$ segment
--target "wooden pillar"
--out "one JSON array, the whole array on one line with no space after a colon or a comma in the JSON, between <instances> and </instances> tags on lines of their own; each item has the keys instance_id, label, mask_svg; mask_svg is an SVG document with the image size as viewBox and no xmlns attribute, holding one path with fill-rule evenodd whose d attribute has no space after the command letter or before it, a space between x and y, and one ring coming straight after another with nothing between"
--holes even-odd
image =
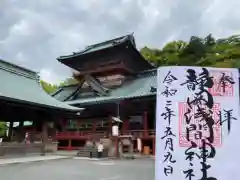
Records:
<instances>
[{"instance_id":1,"label":"wooden pillar","mask_svg":"<svg viewBox=\"0 0 240 180\"><path fill-rule=\"evenodd\" d=\"M36 121L33 121L32 128L30 136L30 143L33 143L35 139L36 129L36 124L37 126Z\"/></svg>"},{"instance_id":2,"label":"wooden pillar","mask_svg":"<svg viewBox=\"0 0 240 180\"><path fill-rule=\"evenodd\" d=\"M72 140L70 138L68 141L68 145L67 150L72 150Z\"/></svg>"},{"instance_id":3,"label":"wooden pillar","mask_svg":"<svg viewBox=\"0 0 240 180\"><path fill-rule=\"evenodd\" d=\"M154 157L155 155L155 151L156 146L155 142L156 144L155 138L154 136L153 141L153 150L152 150Z\"/></svg>"},{"instance_id":4,"label":"wooden pillar","mask_svg":"<svg viewBox=\"0 0 240 180\"><path fill-rule=\"evenodd\" d=\"M24 121L19 121L19 127L23 127L24 123Z\"/></svg>"},{"instance_id":5,"label":"wooden pillar","mask_svg":"<svg viewBox=\"0 0 240 180\"><path fill-rule=\"evenodd\" d=\"M63 132L66 131L66 128L68 124L68 121L65 119L64 118L61 122L61 127Z\"/></svg>"},{"instance_id":6,"label":"wooden pillar","mask_svg":"<svg viewBox=\"0 0 240 180\"><path fill-rule=\"evenodd\" d=\"M56 135L58 131L58 123L55 119L53 122L53 127L51 137L52 135L52 141L55 142L56 142Z\"/></svg>"},{"instance_id":7,"label":"wooden pillar","mask_svg":"<svg viewBox=\"0 0 240 180\"><path fill-rule=\"evenodd\" d=\"M8 134L8 138L10 142L12 140L13 126L14 122L10 122L9 125Z\"/></svg>"},{"instance_id":8,"label":"wooden pillar","mask_svg":"<svg viewBox=\"0 0 240 180\"><path fill-rule=\"evenodd\" d=\"M19 142L23 142L25 137L24 130L23 131L24 121L20 121L19 123L17 135L18 137L17 138Z\"/></svg>"},{"instance_id":9,"label":"wooden pillar","mask_svg":"<svg viewBox=\"0 0 240 180\"><path fill-rule=\"evenodd\" d=\"M111 136L112 132L112 117L109 117L108 122L108 136Z\"/></svg>"},{"instance_id":10,"label":"wooden pillar","mask_svg":"<svg viewBox=\"0 0 240 180\"><path fill-rule=\"evenodd\" d=\"M143 117L143 121L144 135L145 137L148 136L148 112L146 111L144 111Z\"/></svg>"},{"instance_id":11,"label":"wooden pillar","mask_svg":"<svg viewBox=\"0 0 240 180\"><path fill-rule=\"evenodd\" d=\"M43 122L42 125L42 146L41 155L44 156L45 154L45 147L47 143L48 138L48 134L47 130L48 130L47 122Z\"/></svg>"},{"instance_id":12,"label":"wooden pillar","mask_svg":"<svg viewBox=\"0 0 240 180\"><path fill-rule=\"evenodd\" d=\"M95 133L96 132L96 128L97 122L94 120L92 123L92 133Z\"/></svg>"},{"instance_id":13,"label":"wooden pillar","mask_svg":"<svg viewBox=\"0 0 240 180\"><path fill-rule=\"evenodd\" d=\"M123 125L122 130L125 135L129 129L129 119L127 119L123 121Z\"/></svg>"},{"instance_id":14,"label":"wooden pillar","mask_svg":"<svg viewBox=\"0 0 240 180\"><path fill-rule=\"evenodd\" d=\"M81 124L82 124L81 120L77 120L77 130L78 134L81 128Z\"/></svg>"},{"instance_id":15,"label":"wooden pillar","mask_svg":"<svg viewBox=\"0 0 240 180\"><path fill-rule=\"evenodd\" d=\"M119 158L119 138L118 137L114 137L115 141L115 145L116 151L115 149L116 158Z\"/></svg>"}]
</instances>

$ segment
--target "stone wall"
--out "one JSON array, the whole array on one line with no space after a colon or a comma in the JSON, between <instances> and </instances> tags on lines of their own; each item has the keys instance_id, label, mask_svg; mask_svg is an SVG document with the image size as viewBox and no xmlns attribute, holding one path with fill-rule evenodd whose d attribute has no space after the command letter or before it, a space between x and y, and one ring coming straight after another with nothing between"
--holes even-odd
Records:
<instances>
[{"instance_id":1,"label":"stone wall","mask_svg":"<svg viewBox=\"0 0 240 180\"><path fill-rule=\"evenodd\" d=\"M2 143L0 146L0 158L1 156L18 155L35 154L40 154L42 150L43 146L43 144L33 144L17 143Z\"/></svg>"}]
</instances>

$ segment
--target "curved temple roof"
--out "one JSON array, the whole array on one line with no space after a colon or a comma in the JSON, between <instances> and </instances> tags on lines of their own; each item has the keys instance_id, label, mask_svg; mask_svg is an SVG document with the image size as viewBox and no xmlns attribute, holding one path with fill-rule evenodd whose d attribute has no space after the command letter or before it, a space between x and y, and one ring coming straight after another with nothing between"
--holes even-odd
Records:
<instances>
[{"instance_id":1,"label":"curved temple roof","mask_svg":"<svg viewBox=\"0 0 240 180\"><path fill-rule=\"evenodd\" d=\"M120 52L118 53L114 55L120 56L120 54L119 53L124 54L129 56L128 59L133 62L136 62L138 65L135 69L139 69L139 71L151 69L155 68L155 66L143 57L136 47L135 40L133 34L129 34L124 36L123 36L103 42L88 46L83 50L79 52L73 52L73 54L58 57L57 59L59 62L64 64L78 71L83 68L81 63L89 60L102 61L108 61L107 59L117 58L119 57L112 57L110 58L111 54L115 52L116 49ZM103 53L101 54L97 54L101 52ZM93 57L89 56L93 55ZM110 51L113 50L115 51Z\"/></svg>"},{"instance_id":2,"label":"curved temple roof","mask_svg":"<svg viewBox=\"0 0 240 180\"><path fill-rule=\"evenodd\" d=\"M134 45L132 46L137 46L135 45L135 41L133 35L134 34L130 34L128 35L127 35L110 40L100 43L99 43L92 45L88 46L83 50L79 52L74 52L73 54L69 55L61 56L56 59L59 60L59 61L72 58L77 57L80 55L88 54L90 53L104 49L110 48L127 41L129 41Z\"/></svg>"},{"instance_id":3,"label":"curved temple roof","mask_svg":"<svg viewBox=\"0 0 240 180\"><path fill-rule=\"evenodd\" d=\"M49 95L42 89L40 84L39 81L39 77L36 72L27 69L13 64L2 60L0 60L0 85L1 83L0 92L0 99L3 99L15 101L27 103L33 105L46 107L54 109L64 110L65 111L80 112L82 109L71 106L63 102L61 102L53 98Z\"/></svg>"},{"instance_id":4,"label":"curved temple roof","mask_svg":"<svg viewBox=\"0 0 240 180\"><path fill-rule=\"evenodd\" d=\"M92 105L106 102L114 102L125 99L137 98L151 96L155 96L156 94L157 82L157 73L156 69L152 70L146 71L140 73L135 77L125 81L123 85L117 88L113 89L110 90L109 95L105 96L95 96L81 97L81 92L77 92L78 90L78 85L74 85L63 87L62 86L59 90L52 94L53 97L61 101L63 101L69 104L70 105L79 105L84 107L86 105ZM79 93L77 97L72 99L68 97L74 92ZM66 102L65 99L69 99Z\"/></svg>"}]
</instances>

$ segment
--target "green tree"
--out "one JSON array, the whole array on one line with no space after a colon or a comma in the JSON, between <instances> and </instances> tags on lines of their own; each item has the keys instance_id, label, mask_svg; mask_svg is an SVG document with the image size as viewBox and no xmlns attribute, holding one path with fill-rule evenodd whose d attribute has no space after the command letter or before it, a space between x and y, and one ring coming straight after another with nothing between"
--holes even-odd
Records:
<instances>
[{"instance_id":1,"label":"green tree","mask_svg":"<svg viewBox=\"0 0 240 180\"><path fill-rule=\"evenodd\" d=\"M63 82L59 84L60 88L62 86L72 85L73 84L78 84L78 80L74 79L76 78L70 77L72 78L68 78Z\"/></svg>"},{"instance_id":2,"label":"green tree","mask_svg":"<svg viewBox=\"0 0 240 180\"><path fill-rule=\"evenodd\" d=\"M7 124L4 122L0 122L0 137L1 137L5 135L6 135L7 128Z\"/></svg>"},{"instance_id":3,"label":"green tree","mask_svg":"<svg viewBox=\"0 0 240 180\"><path fill-rule=\"evenodd\" d=\"M64 86L75 84L78 84L78 81L76 79L72 78L67 78L66 80L58 85L52 84L50 84L42 80L40 80L40 83L42 87L44 90L45 91L49 94L56 92L59 87Z\"/></svg>"},{"instance_id":4,"label":"green tree","mask_svg":"<svg viewBox=\"0 0 240 180\"><path fill-rule=\"evenodd\" d=\"M43 89L49 94L50 94L56 91L58 87L57 85L53 85L45 82L46 81L41 80L40 82Z\"/></svg>"},{"instance_id":5,"label":"green tree","mask_svg":"<svg viewBox=\"0 0 240 180\"><path fill-rule=\"evenodd\" d=\"M183 41L174 41L165 45L163 49L151 49L147 47L142 48L140 51L143 56L148 60L154 64L158 66L169 65L178 65L180 60L180 54L182 54L187 45L187 43Z\"/></svg>"},{"instance_id":6,"label":"green tree","mask_svg":"<svg viewBox=\"0 0 240 180\"><path fill-rule=\"evenodd\" d=\"M227 37L229 38L215 39L210 33L207 37L203 38L192 36L188 42L180 41L174 41L167 44L161 49L151 49L147 47L142 48L140 51L145 58L151 62L158 66L169 65L201 66L224 67L240 67L240 36L238 35Z\"/></svg>"}]
</instances>

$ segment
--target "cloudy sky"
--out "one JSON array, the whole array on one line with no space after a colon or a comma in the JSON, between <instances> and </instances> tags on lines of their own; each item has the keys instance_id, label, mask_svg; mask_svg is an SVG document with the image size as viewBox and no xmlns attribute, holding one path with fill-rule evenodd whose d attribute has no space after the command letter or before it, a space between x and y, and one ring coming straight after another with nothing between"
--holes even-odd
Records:
<instances>
[{"instance_id":1,"label":"cloudy sky","mask_svg":"<svg viewBox=\"0 0 240 180\"><path fill-rule=\"evenodd\" d=\"M40 73L41 78L46 81L52 83L57 83L71 75L71 70L58 62L57 63L56 57L78 51L88 45L110 39L119 36L134 32L138 49L144 46L155 47L161 47L167 42L180 39L184 40L188 40L191 35L204 36L211 33L216 37L222 37L234 34L240 33L240 1L238 0L137 0L0 0L0 58L32 69Z\"/></svg>"}]
</instances>

